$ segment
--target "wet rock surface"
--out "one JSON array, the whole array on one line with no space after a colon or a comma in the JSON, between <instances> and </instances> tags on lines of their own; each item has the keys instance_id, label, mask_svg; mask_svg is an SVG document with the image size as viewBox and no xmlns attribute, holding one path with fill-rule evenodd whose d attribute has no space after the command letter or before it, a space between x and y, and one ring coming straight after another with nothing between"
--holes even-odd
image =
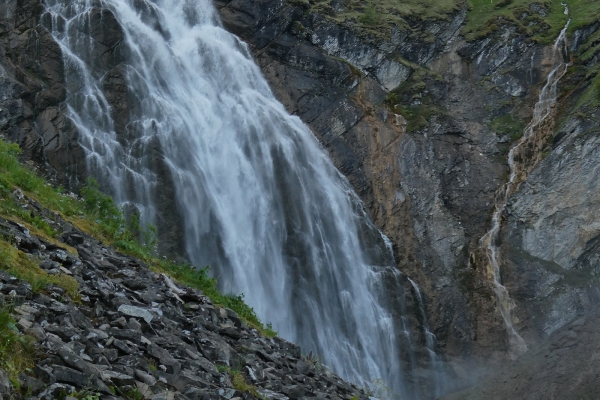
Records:
<instances>
[{"instance_id":1,"label":"wet rock surface","mask_svg":"<svg viewBox=\"0 0 600 400\"><path fill-rule=\"evenodd\" d=\"M147 399L183 399L221 400L262 398L278 400L308 398L337 399L367 398L360 389L342 380L313 358L303 356L299 347L278 337L266 338L245 324L234 311L215 306L201 291L179 285L163 274L152 272L142 261L119 253L73 227L58 216L42 209L41 213L62 235L63 240L77 248L77 254L32 235L24 226L0 218L0 234L50 274L67 274L79 282L79 298L72 299L58 286L49 285L34 294L30 285L0 271L0 302L11 305L18 329L36 339L38 360L34 369L20 376L21 387L18 393L0 369L0 395L32 399L53 399L84 390L99 395L101 399L131 398L132 392ZM23 198L24 207L40 208L34 201Z\"/></svg>"}]
</instances>

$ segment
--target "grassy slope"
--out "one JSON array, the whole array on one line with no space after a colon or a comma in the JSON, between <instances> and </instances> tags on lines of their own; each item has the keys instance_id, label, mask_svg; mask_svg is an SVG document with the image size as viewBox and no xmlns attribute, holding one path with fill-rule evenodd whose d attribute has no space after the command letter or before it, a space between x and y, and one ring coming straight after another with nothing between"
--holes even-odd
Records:
<instances>
[{"instance_id":1,"label":"grassy slope","mask_svg":"<svg viewBox=\"0 0 600 400\"><path fill-rule=\"evenodd\" d=\"M485 35L497 28L500 21L510 21L535 40L544 43L550 43L559 33L567 19L561 2L568 4L572 20L569 32L590 24L600 18L600 0L369 0L348 0L344 3L342 12L335 12L332 6L333 0L312 0L310 10L319 12L338 22L348 22L356 25L369 33L385 34L392 25L407 26L406 19L421 20L447 20L451 14L468 4L469 12L466 23L462 32L469 41ZM529 6L535 3L540 4L549 11L547 16L543 17L532 12ZM300 3L306 0L295 0Z\"/></svg>"},{"instance_id":2,"label":"grassy slope","mask_svg":"<svg viewBox=\"0 0 600 400\"><path fill-rule=\"evenodd\" d=\"M55 213L81 230L117 248L124 253L139 258L148 264L154 271L167 273L182 284L202 290L215 304L230 308L239 314L246 323L268 336L276 335L269 325L265 327L255 314L253 309L244 303L242 295L224 295L217 290L217 281L208 275L207 268L198 269L188 265L180 265L158 257L154 252L153 239L145 244L139 244L138 237L150 237L153 231L146 232L126 222L122 212L114 203L111 198L99 192L94 184L90 183L82 190L83 200L64 195L59 188L54 188L18 161L19 147L15 144L9 144L0 138L0 215L6 219L25 225L34 234L50 242L57 244L75 254L76 250L59 241L59 231L53 227L52 213ZM34 292L43 291L46 284L55 284L63 287L71 298L76 301L78 297L78 285L74 279L65 275L51 276L39 268L35 260L14 248L10 242L10 238L0 236L0 269L5 270L13 275L30 283ZM12 193L19 188L27 198L33 199L51 212L46 215L26 209Z\"/></svg>"},{"instance_id":3,"label":"grassy slope","mask_svg":"<svg viewBox=\"0 0 600 400\"><path fill-rule=\"evenodd\" d=\"M557 37L567 20L568 16L564 14L564 8L560 2L568 4L572 21L568 33L592 23L600 18L600 0L491 0L469 0L470 9L466 23L463 29L463 33L468 40L472 40L482 36L497 28L499 21L503 20L512 22L535 40L544 43L551 43L553 39ZM545 6L549 12L546 17L538 16L530 10L530 4L537 3Z\"/></svg>"}]
</instances>

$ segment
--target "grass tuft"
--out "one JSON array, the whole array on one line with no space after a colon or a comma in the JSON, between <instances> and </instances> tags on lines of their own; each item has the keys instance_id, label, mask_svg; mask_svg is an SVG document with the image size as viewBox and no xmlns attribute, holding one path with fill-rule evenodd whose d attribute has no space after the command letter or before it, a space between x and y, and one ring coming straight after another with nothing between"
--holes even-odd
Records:
<instances>
[{"instance_id":1,"label":"grass tuft","mask_svg":"<svg viewBox=\"0 0 600 400\"><path fill-rule=\"evenodd\" d=\"M258 399L263 399L263 396L260 394L255 386L247 383L245 377L240 371L228 368L227 371L230 375L233 387L237 390L244 393L248 393Z\"/></svg>"},{"instance_id":2,"label":"grass tuft","mask_svg":"<svg viewBox=\"0 0 600 400\"><path fill-rule=\"evenodd\" d=\"M79 300L79 286L77 282L73 277L64 274L50 275L38 266L37 260L18 250L6 240L0 238L0 269L6 271L13 276L29 283L33 293L43 291L47 284L53 284L62 287L73 300Z\"/></svg>"},{"instance_id":3,"label":"grass tuft","mask_svg":"<svg viewBox=\"0 0 600 400\"><path fill-rule=\"evenodd\" d=\"M28 336L21 335L16 327L15 322L11 315L6 310L0 310L0 367L6 371L13 386L18 389L19 383L18 375L27 369L33 368L35 354L34 339Z\"/></svg>"}]
</instances>

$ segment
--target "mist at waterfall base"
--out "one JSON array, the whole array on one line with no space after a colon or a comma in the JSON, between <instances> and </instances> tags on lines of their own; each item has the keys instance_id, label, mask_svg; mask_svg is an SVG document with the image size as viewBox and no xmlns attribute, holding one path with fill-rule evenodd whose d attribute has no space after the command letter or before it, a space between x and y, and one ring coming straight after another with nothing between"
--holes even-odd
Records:
<instances>
[{"instance_id":1,"label":"mist at waterfall base","mask_svg":"<svg viewBox=\"0 0 600 400\"><path fill-rule=\"evenodd\" d=\"M244 43L221 28L217 13L209 0L122 0L88 1L47 0L45 18L64 54L68 93L68 113L80 132L80 143L87 152L89 172L110 188L117 202L138 208L145 223L155 223L164 210L159 210L154 198L163 189L149 154L159 154L170 175L185 234L186 252L194 265L209 265L226 293L244 293L246 301L285 338L301 345L305 352L314 351L334 372L361 385L380 378L405 399L425 397L409 378L416 364L404 299L405 291L393 268L393 259L385 240L365 215L362 205L346 180L334 167L308 128L296 117L290 116L274 97ZM100 46L90 35L99 6L111 10L124 31L124 67L132 110L124 130L119 131L103 89L107 72L98 67L93 50Z\"/></svg>"}]
</instances>

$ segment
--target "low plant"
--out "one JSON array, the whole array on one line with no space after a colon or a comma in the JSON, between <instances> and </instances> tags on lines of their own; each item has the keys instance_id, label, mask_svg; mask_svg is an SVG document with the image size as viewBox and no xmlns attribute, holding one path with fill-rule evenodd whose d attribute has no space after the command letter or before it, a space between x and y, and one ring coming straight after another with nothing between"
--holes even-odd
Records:
<instances>
[{"instance_id":1,"label":"low plant","mask_svg":"<svg viewBox=\"0 0 600 400\"><path fill-rule=\"evenodd\" d=\"M243 374L239 371L230 369L228 372L231 378L232 384L235 389L245 393L248 393L261 400L263 397L258 391L255 386L247 383L245 378Z\"/></svg>"},{"instance_id":2,"label":"low plant","mask_svg":"<svg viewBox=\"0 0 600 400\"><path fill-rule=\"evenodd\" d=\"M6 371L13 386L18 389L19 385L18 374L29 368L33 368L35 352L34 339L28 336L20 334L10 313L3 309L0 312L0 367Z\"/></svg>"},{"instance_id":3,"label":"low plant","mask_svg":"<svg viewBox=\"0 0 600 400\"><path fill-rule=\"evenodd\" d=\"M70 396L80 400L99 400L101 395L101 394L96 391L92 390L88 388L84 388L80 391L71 393Z\"/></svg>"},{"instance_id":4,"label":"low plant","mask_svg":"<svg viewBox=\"0 0 600 400\"><path fill-rule=\"evenodd\" d=\"M507 113L503 115L495 118L489 123L489 127L495 131L499 136L507 136L510 138L511 142L517 140L522 137L526 124L522 121L515 119L511 113Z\"/></svg>"},{"instance_id":5,"label":"low plant","mask_svg":"<svg viewBox=\"0 0 600 400\"><path fill-rule=\"evenodd\" d=\"M359 19L360 22L366 25L372 25L370 26L376 25L379 21L379 16L375 7L372 2L373 1L369 2L367 6L365 7L363 15L360 16Z\"/></svg>"},{"instance_id":6,"label":"low plant","mask_svg":"<svg viewBox=\"0 0 600 400\"><path fill-rule=\"evenodd\" d=\"M364 390L368 397L372 397L381 400L400 400L400 395L395 394L391 388L386 385L382 379L377 379L372 381L365 384Z\"/></svg>"},{"instance_id":7,"label":"low plant","mask_svg":"<svg viewBox=\"0 0 600 400\"><path fill-rule=\"evenodd\" d=\"M79 297L79 286L76 280L72 277L65 274L50 275L39 267L37 261L16 248L6 240L0 238L0 270L4 270L17 278L25 281L29 283L33 292L38 292L44 289L47 284L54 284L63 288L72 299L77 300Z\"/></svg>"},{"instance_id":8,"label":"low plant","mask_svg":"<svg viewBox=\"0 0 600 400\"><path fill-rule=\"evenodd\" d=\"M133 400L143 400L146 398L143 393L138 390L137 388L133 387L128 390L122 393L126 398Z\"/></svg>"},{"instance_id":9,"label":"low plant","mask_svg":"<svg viewBox=\"0 0 600 400\"><path fill-rule=\"evenodd\" d=\"M258 330L264 335L268 337L273 337L277 335L277 332L273 330L271 324L264 325L257 316L253 308L244 302L244 294L234 295L226 295L221 293L217 287L218 281L209 275L209 268L205 267L201 269L195 268L189 265L176 263L168 260L163 260L156 258L146 260L152 265L152 269L156 272L166 273L177 281L191 287L202 290L204 294L210 298L214 304L229 308L237 313L242 320L252 327Z\"/></svg>"}]
</instances>

